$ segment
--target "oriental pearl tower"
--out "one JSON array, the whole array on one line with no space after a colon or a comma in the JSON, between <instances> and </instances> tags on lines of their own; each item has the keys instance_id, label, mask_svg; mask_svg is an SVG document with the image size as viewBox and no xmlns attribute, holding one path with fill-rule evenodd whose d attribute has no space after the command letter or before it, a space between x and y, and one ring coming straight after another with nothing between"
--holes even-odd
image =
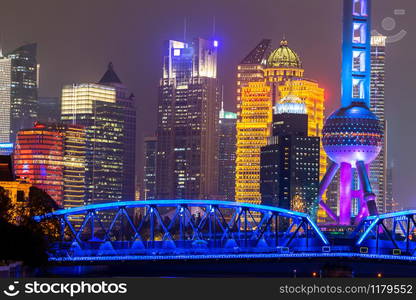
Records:
<instances>
[{"instance_id":1,"label":"oriental pearl tower","mask_svg":"<svg viewBox=\"0 0 416 300\"><path fill-rule=\"evenodd\" d=\"M371 0L344 0L343 13L342 69L341 80L341 108L332 113L327 119L323 128L322 138L323 148L332 162L321 182L318 196L320 205L337 224L345 226L352 225L352 199L358 199L358 214L354 216L356 225L363 218L369 215L377 215L376 197L371 188L368 172L370 163L379 155L383 140L383 133L380 121L369 109L370 95L371 54L370 50L371 30ZM340 174L339 178L339 214L334 213L322 200L322 196L339 169ZM359 185L358 189L353 190L354 172L358 173Z\"/></svg>"}]
</instances>

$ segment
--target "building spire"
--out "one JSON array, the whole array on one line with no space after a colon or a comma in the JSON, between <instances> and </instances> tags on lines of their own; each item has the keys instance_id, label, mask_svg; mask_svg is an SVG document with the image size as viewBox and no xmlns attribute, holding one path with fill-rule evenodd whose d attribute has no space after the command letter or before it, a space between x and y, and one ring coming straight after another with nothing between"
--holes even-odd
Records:
<instances>
[{"instance_id":1,"label":"building spire","mask_svg":"<svg viewBox=\"0 0 416 300\"><path fill-rule=\"evenodd\" d=\"M0 58L4 57L3 56L3 35L4 34L0 33Z\"/></svg>"},{"instance_id":2,"label":"building spire","mask_svg":"<svg viewBox=\"0 0 416 300\"><path fill-rule=\"evenodd\" d=\"M112 62L109 62L107 69L107 70L99 82L101 84L115 83L120 84L122 83L118 76L117 75L114 70L114 66Z\"/></svg>"}]
</instances>

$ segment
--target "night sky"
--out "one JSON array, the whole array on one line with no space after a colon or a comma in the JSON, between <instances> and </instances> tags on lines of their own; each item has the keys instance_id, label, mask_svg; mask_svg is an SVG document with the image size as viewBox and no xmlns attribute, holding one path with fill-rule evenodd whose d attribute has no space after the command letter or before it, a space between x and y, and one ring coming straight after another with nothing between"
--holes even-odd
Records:
<instances>
[{"instance_id":1,"label":"night sky","mask_svg":"<svg viewBox=\"0 0 416 300\"><path fill-rule=\"evenodd\" d=\"M153 133L156 126L157 89L161 71L161 46L165 39L184 39L184 19L187 19L187 39L198 36L206 38L214 37L219 40L219 78L224 85L226 109L235 111L235 82L236 64L263 38L273 38L275 48L284 35L290 45L300 56L304 65L306 77L316 80L326 89L326 116L339 106L339 81L341 54L341 0L148 0L75 0L67 1L45 0L2 0L0 12L0 30L3 52L8 52L26 42L38 42L38 60L40 64L40 96L59 96L61 87L65 84L88 82L98 82L106 69L108 62L112 61L120 78L136 96L138 111L138 175L142 169L142 137ZM386 117L389 123L389 163L394 165L394 194L404 207L416 207L416 193L414 186L416 179L415 97L416 39L416 17L416 0L373 0L373 28L390 37L405 29L408 33L402 40L388 45L387 52L386 97ZM406 15L394 15L394 9L406 9ZM384 24L391 27L382 26L382 21L389 17L396 21L394 30L390 19L386 19ZM213 16L216 20L215 34L213 34Z\"/></svg>"}]
</instances>

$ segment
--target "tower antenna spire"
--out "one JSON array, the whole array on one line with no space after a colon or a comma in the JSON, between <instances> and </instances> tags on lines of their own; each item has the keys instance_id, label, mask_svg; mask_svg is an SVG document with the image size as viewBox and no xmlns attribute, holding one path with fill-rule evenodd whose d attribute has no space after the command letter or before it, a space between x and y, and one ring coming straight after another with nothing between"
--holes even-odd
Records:
<instances>
[{"instance_id":1,"label":"tower antenna spire","mask_svg":"<svg viewBox=\"0 0 416 300\"><path fill-rule=\"evenodd\" d=\"M0 58L3 57L3 35L1 31L0 34Z\"/></svg>"},{"instance_id":2,"label":"tower antenna spire","mask_svg":"<svg viewBox=\"0 0 416 300\"><path fill-rule=\"evenodd\" d=\"M213 16L213 29L212 34L213 38L215 38L216 28L216 16Z\"/></svg>"},{"instance_id":3,"label":"tower antenna spire","mask_svg":"<svg viewBox=\"0 0 416 300\"><path fill-rule=\"evenodd\" d=\"M185 15L184 20L184 26L183 37L183 41L186 42L187 28L187 18Z\"/></svg>"}]
</instances>

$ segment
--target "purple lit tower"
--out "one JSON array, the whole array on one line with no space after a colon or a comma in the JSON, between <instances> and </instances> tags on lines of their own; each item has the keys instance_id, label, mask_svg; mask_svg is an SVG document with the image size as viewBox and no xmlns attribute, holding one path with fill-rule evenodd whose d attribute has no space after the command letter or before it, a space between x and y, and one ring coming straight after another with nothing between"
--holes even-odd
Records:
<instances>
[{"instance_id":1,"label":"purple lit tower","mask_svg":"<svg viewBox=\"0 0 416 300\"><path fill-rule=\"evenodd\" d=\"M341 108L330 115L323 128L323 136L322 140L324 149L332 162L320 184L319 197L320 205L335 222L340 225L352 225L352 198L358 199L359 211L355 219L356 224L365 216L378 214L376 203L376 197L372 190L368 175L369 165L378 155L381 149L383 138L383 133L381 125L377 117L369 110L370 92L371 44L371 0L344 0L343 31L342 60L342 83ZM340 191L339 208L339 215L333 212L321 199L323 194L339 169L340 173L339 187ZM354 171L357 171L359 182L359 190L353 190Z\"/></svg>"}]
</instances>

